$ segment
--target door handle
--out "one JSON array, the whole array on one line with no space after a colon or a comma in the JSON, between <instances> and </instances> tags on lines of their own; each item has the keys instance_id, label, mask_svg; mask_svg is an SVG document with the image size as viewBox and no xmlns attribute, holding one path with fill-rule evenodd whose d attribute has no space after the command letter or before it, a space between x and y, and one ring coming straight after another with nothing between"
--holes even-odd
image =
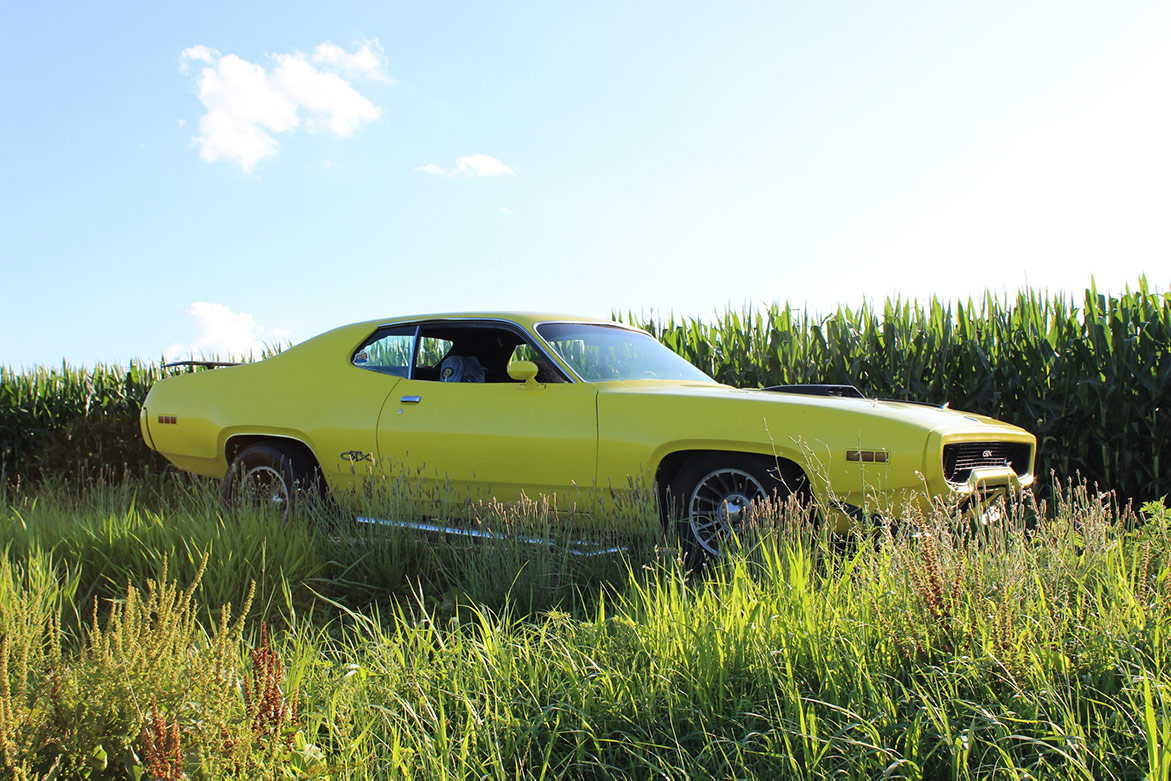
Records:
<instances>
[{"instance_id":1,"label":"door handle","mask_svg":"<svg viewBox=\"0 0 1171 781\"><path fill-rule=\"evenodd\" d=\"M400 403L411 403L416 404L421 402L421 395L405 395L400 398Z\"/></svg>"}]
</instances>

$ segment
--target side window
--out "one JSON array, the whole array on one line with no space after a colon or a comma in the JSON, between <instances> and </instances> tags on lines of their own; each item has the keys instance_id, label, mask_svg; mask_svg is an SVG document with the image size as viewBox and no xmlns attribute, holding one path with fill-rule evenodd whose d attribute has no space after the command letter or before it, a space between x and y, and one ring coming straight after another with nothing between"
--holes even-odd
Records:
<instances>
[{"instance_id":1,"label":"side window","mask_svg":"<svg viewBox=\"0 0 1171 781\"><path fill-rule=\"evenodd\" d=\"M451 350L453 344L451 340L425 334L420 337L419 349L415 362L416 376L423 377L428 374L429 370L437 370L438 366ZM424 372L418 372L421 368Z\"/></svg>"},{"instance_id":2,"label":"side window","mask_svg":"<svg viewBox=\"0 0 1171 781\"><path fill-rule=\"evenodd\" d=\"M513 383L506 370L513 360L533 360L539 367L538 382L560 382L565 381L542 355L525 341L524 336L512 329L481 323L462 323L449 322L425 325L421 328L412 379L439 382L478 383Z\"/></svg>"},{"instance_id":3,"label":"side window","mask_svg":"<svg viewBox=\"0 0 1171 781\"><path fill-rule=\"evenodd\" d=\"M415 326L388 329L377 332L372 339L354 354L352 364L357 367L404 378L408 376L414 344Z\"/></svg>"}]
</instances>

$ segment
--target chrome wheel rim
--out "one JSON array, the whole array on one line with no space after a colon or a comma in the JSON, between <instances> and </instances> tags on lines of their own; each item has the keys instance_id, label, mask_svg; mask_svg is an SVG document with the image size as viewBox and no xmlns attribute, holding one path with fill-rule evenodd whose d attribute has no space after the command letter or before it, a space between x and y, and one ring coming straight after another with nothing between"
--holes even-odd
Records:
<instances>
[{"instance_id":1,"label":"chrome wheel rim","mask_svg":"<svg viewBox=\"0 0 1171 781\"><path fill-rule=\"evenodd\" d=\"M281 472L271 466L264 465L249 468L241 480L241 506L272 512L282 520L287 516L290 497L288 487Z\"/></svg>"},{"instance_id":2,"label":"chrome wheel rim","mask_svg":"<svg viewBox=\"0 0 1171 781\"><path fill-rule=\"evenodd\" d=\"M743 470L732 468L722 468L711 472L699 481L689 497L687 520L692 539L711 555L720 556L725 545L732 540L750 514L753 503L764 498L766 494L764 487L755 477Z\"/></svg>"}]
</instances>

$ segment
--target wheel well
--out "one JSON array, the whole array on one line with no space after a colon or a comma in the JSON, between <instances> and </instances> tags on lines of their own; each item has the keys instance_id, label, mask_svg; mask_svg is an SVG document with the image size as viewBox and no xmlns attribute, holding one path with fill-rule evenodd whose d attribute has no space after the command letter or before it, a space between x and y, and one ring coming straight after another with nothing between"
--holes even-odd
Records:
<instances>
[{"instance_id":1,"label":"wheel well","mask_svg":"<svg viewBox=\"0 0 1171 781\"><path fill-rule=\"evenodd\" d=\"M307 464L311 464L320 481L322 473L320 464L311 448L303 442L294 438L266 435L238 435L230 438L226 443L225 453L229 467L240 451L255 444L268 443L281 448L291 454L303 459Z\"/></svg>"},{"instance_id":2,"label":"wheel well","mask_svg":"<svg viewBox=\"0 0 1171 781\"><path fill-rule=\"evenodd\" d=\"M803 481L808 487L809 481L802 467L794 461L778 456L739 451L707 450L685 450L670 453L663 458L656 470L655 479L656 492L661 512L665 514L667 510L667 491L675 476L686 463L694 458L722 454L751 457L757 459L769 469L778 471L782 479L796 482Z\"/></svg>"}]
</instances>

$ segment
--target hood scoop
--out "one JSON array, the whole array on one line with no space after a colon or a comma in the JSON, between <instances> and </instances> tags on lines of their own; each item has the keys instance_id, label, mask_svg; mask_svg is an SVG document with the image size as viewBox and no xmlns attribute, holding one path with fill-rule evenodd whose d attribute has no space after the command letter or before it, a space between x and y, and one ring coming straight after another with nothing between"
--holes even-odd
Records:
<instances>
[{"instance_id":1,"label":"hood scoop","mask_svg":"<svg viewBox=\"0 0 1171 781\"><path fill-rule=\"evenodd\" d=\"M794 384L790 385L781 385L766 387L761 390L768 391L790 393L815 396L864 399L865 397L861 391L853 385L817 384Z\"/></svg>"}]
</instances>

